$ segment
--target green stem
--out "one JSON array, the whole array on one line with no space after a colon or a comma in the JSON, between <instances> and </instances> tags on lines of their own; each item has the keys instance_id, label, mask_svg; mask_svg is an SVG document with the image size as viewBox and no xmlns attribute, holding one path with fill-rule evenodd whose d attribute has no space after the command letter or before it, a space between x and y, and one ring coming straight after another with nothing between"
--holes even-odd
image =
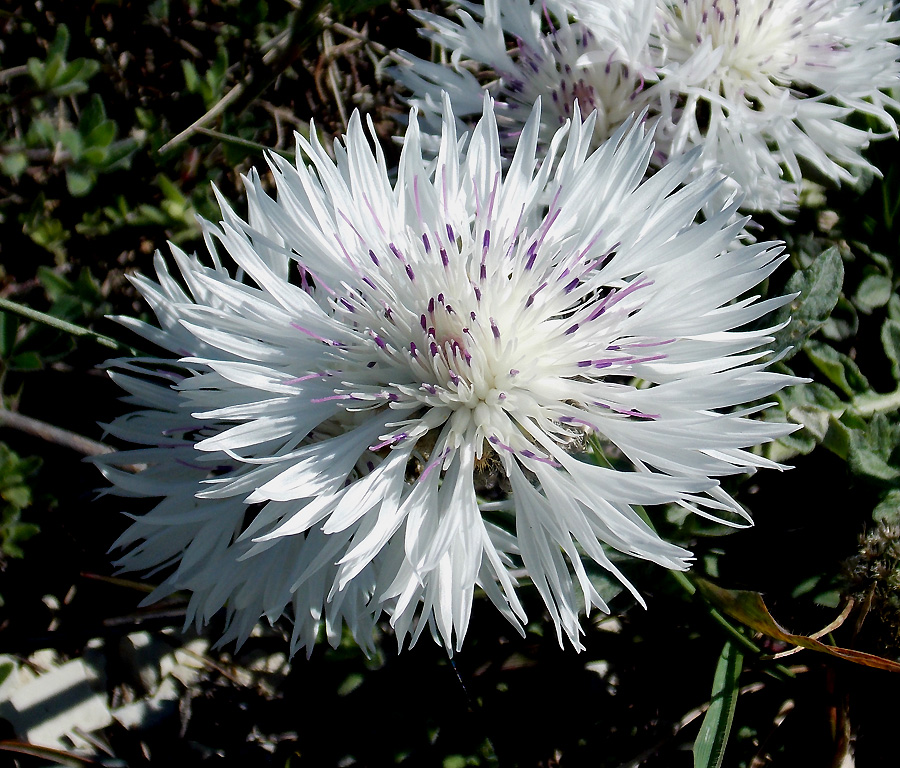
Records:
<instances>
[{"instance_id":1,"label":"green stem","mask_svg":"<svg viewBox=\"0 0 900 768\"><path fill-rule=\"evenodd\" d=\"M0 297L0 310L10 312L26 319L40 323L76 337L89 337L101 345L134 356L140 355L139 351L112 338L83 327Z\"/></svg>"},{"instance_id":2,"label":"green stem","mask_svg":"<svg viewBox=\"0 0 900 768\"><path fill-rule=\"evenodd\" d=\"M733 625L716 609L708 605L707 609L710 615L729 635L733 639L742 646L753 653L758 655L762 650L745 636ZM683 572L670 570L669 572L672 577L685 591L688 595L693 596L697 591L694 585Z\"/></svg>"},{"instance_id":3,"label":"green stem","mask_svg":"<svg viewBox=\"0 0 900 768\"><path fill-rule=\"evenodd\" d=\"M198 125L194 130L195 132L218 140L224 143L264 153L268 151L274 152L288 159L293 160L294 156L293 152L283 150L275 149L257 142L252 141L233 136L211 129L206 128Z\"/></svg>"}]
</instances>

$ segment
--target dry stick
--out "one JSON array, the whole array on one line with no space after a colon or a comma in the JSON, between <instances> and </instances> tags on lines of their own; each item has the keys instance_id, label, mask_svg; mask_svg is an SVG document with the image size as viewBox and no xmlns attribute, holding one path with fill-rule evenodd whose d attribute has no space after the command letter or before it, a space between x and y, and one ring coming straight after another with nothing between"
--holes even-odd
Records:
<instances>
[{"instance_id":1,"label":"dry stick","mask_svg":"<svg viewBox=\"0 0 900 768\"><path fill-rule=\"evenodd\" d=\"M264 53L248 66L248 75L239 82L208 111L160 148L159 153L165 153L197 132L198 127L204 126L225 112L226 108L233 107L235 113L239 114L257 98L285 70L296 62L301 56L306 46L318 33L321 26L320 13L325 0L313 0L302 4L300 10L293 12L286 33L284 45L278 50ZM254 77L255 65L260 68L260 77Z\"/></svg>"},{"instance_id":2,"label":"dry stick","mask_svg":"<svg viewBox=\"0 0 900 768\"><path fill-rule=\"evenodd\" d=\"M338 22L332 21L326 22L325 26L347 37L363 42L379 55L386 56L390 58L397 63L407 63L406 59L394 51L377 42L372 40L365 34L344 25Z\"/></svg>"},{"instance_id":3,"label":"dry stick","mask_svg":"<svg viewBox=\"0 0 900 768\"><path fill-rule=\"evenodd\" d=\"M88 456L100 455L115 452L112 447L50 424L7 409L0 409L0 427L7 427L19 430L40 438L46 441L66 447Z\"/></svg>"},{"instance_id":4,"label":"dry stick","mask_svg":"<svg viewBox=\"0 0 900 768\"><path fill-rule=\"evenodd\" d=\"M326 29L323 34L323 40L325 48L325 55L328 60L326 72L328 82L334 96L335 102L345 131L348 125L347 113L340 90L338 83L337 72L337 66L334 57L330 55L333 47L333 39L330 30Z\"/></svg>"},{"instance_id":5,"label":"dry stick","mask_svg":"<svg viewBox=\"0 0 900 768\"><path fill-rule=\"evenodd\" d=\"M104 443L96 441L78 434L4 408L0 408L0 428L5 427L15 429L40 438L44 440L73 450L86 456L96 456L105 454L114 453L116 449ZM129 464L123 464L118 467L126 472L137 473L145 469L147 465Z\"/></svg>"}]
</instances>

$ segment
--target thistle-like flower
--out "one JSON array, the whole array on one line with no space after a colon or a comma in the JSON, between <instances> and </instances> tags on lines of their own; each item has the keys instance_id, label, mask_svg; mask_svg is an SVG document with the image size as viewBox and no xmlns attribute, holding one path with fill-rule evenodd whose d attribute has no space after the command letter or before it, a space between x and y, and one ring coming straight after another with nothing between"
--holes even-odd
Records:
<instances>
[{"instance_id":1,"label":"thistle-like flower","mask_svg":"<svg viewBox=\"0 0 900 768\"><path fill-rule=\"evenodd\" d=\"M543 99L540 141L545 147L561 125L572 117L575 102L583 115L597 112L592 141L599 145L624 121L653 101L645 90L647 78L655 78L649 49L652 6L641 0L650 12L643 15L627 3L594 7L590 24L568 19L568 7L559 0L533 2L529 0L486 0L485 4L462 3L457 15L461 24L429 12L412 12L423 24L423 35L450 53L450 67L403 54L409 64L391 70L395 77L412 92L408 102L418 109L427 135L423 139L426 149L436 145L442 118L441 92L449 93L461 131L480 117L484 89L496 99L497 122L501 130L501 145L511 153L538 97Z\"/></svg>"},{"instance_id":2,"label":"thistle-like flower","mask_svg":"<svg viewBox=\"0 0 900 768\"><path fill-rule=\"evenodd\" d=\"M656 137L674 155L696 145L704 148L699 168L721 166L731 188L744 192L746 209L776 212L795 208L805 167L836 183L856 181L860 171L878 172L862 154L874 132L848 124L847 119L855 112L869 116L896 137L898 125L885 107L900 108L898 102L883 91L900 85L898 47L889 41L900 37L900 25L889 20L890 5L878 0L690 0L678 2L658 2L654 44L658 52L660 122Z\"/></svg>"},{"instance_id":3,"label":"thistle-like flower","mask_svg":"<svg viewBox=\"0 0 900 768\"><path fill-rule=\"evenodd\" d=\"M409 57L415 66L396 69L396 76L411 92L410 102L421 108L427 130L438 133L439 91L448 91L460 118L476 115L482 86L498 98L498 120L512 144L538 94L547 94L552 107L545 111L544 141L570 113L576 100L585 114L597 108L596 141L602 141L631 114L645 110L656 129L655 168L696 146L703 150L694 173L715 169L725 181L715 205L721 205L731 193L741 194L745 210L780 213L795 209L804 172L836 183L857 181L860 172L878 173L862 154L875 132L847 122L854 112L867 116L887 134L898 135L892 110L900 106L886 91L900 84L899 48L890 41L900 37L900 24L890 21L890 5L878 0L557 0L553 3L487 0L483 6L464 2L456 23L433 14L416 14L424 24L423 34L450 52L451 66L441 66Z\"/></svg>"},{"instance_id":4,"label":"thistle-like flower","mask_svg":"<svg viewBox=\"0 0 900 768\"><path fill-rule=\"evenodd\" d=\"M270 156L278 198L268 197L255 173L246 178L249 220L240 219L223 199L220 224L204 223L209 265L172 248L182 284L157 255L157 282L136 276L136 285L155 312L161 327L123 321L169 353L161 358L113 361L113 375L139 410L108 425L112 435L145 446L98 459L116 493L163 498L121 537L123 570L172 569L151 599L179 589L192 591L188 620L202 624L224 606L231 620L225 639L245 639L260 616L293 618L292 650L313 647L321 621L335 643L345 622L361 645L369 646L375 621L386 612L400 640L415 641L426 626L446 648L461 647L477 587L519 628L526 619L513 571L525 572L541 596L558 632L579 648L579 607L608 609L588 577L583 560L594 560L632 588L610 559L607 548L678 570L687 568L691 553L660 538L635 511L634 505L677 504L706 516L746 515L718 484L719 477L774 465L748 449L790 432L792 427L753 419L759 401L793 380L764 370L769 330L736 330L788 301L783 297L761 301L747 293L785 258L773 243L733 247L742 225L731 206L694 225L695 215L717 188L709 176L687 183L692 157L679 158L644 182L653 142L638 125L625 125L601 148L591 151L596 116L574 118L556 133L540 165L535 158L541 117L536 106L506 172L491 102L487 99L467 149L459 144L448 100L437 161L424 161L414 114L404 143L397 181L392 183L379 147L371 148L357 113L333 161L320 144L298 136L298 165ZM135 476L119 468L139 462L147 468ZM243 279L223 263L226 252Z\"/></svg>"}]
</instances>

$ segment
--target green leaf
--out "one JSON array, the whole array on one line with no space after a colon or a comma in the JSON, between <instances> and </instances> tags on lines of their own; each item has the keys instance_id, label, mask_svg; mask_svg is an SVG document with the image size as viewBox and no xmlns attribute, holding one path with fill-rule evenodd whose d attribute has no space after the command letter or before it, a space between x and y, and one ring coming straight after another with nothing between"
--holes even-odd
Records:
<instances>
[{"instance_id":1,"label":"green leaf","mask_svg":"<svg viewBox=\"0 0 900 768\"><path fill-rule=\"evenodd\" d=\"M21 152L13 152L9 154L5 154L0 157L0 167L5 175L12 178L18 178L24 172L28 165L27 156Z\"/></svg>"},{"instance_id":2,"label":"green leaf","mask_svg":"<svg viewBox=\"0 0 900 768\"><path fill-rule=\"evenodd\" d=\"M810 360L831 382L837 386L846 394L851 397L868 391L870 386L866 378L852 359L824 343L816 341L810 341L805 345L804 350Z\"/></svg>"},{"instance_id":3,"label":"green leaf","mask_svg":"<svg viewBox=\"0 0 900 768\"><path fill-rule=\"evenodd\" d=\"M782 359L787 360L795 354L806 339L825 323L837 303L843 282L844 272L843 263L837 248L833 247L820 254L808 268L796 272L787 282L785 293L800 293L789 305L781 308L774 317L774 323L790 322L787 326L776 333L774 348L775 352L787 351Z\"/></svg>"},{"instance_id":4,"label":"green leaf","mask_svg":"<svg viewBox=\"0 0 900 768\"><path fill-rule=\"evenodd\" d=\"M75 130L66 130L59 134L59 140L63 147L68 150L73 160L75 161L79 160L84 148L84 142L82 136Z\"/></svg>"},{"instance_id":5,"label":"green leaf","mask_svg":"<svg viewBox=\"0 0 900 768\"><path fill-rule=\"evenodd\" d=\"M97 177L93 173L72 168L66 169L66 182L69 193L74 197L81 197L87 194L93 187Z\"/></svg>"},{"instance_id":6,"label":"green leaf","mask_svg":"<svg viewBox=\"0 0 900 768\"><path fill-rule=\"evenodd\" d=\"M846 403L828 387L815 381L789 387L776 394L776 398L787 413L794 407L809 406L835 412L839 412L846 407Z\"/></svg>"},{"instance_id":7,"label":"green leaf","mask_svg":"<svg viewBox=\"0 0 900 768\"><path fill-rule=\"evenodd\" d=\"M872 513L873 520L883 522L890 525L896 525L900 524L900 489L891 489L875 508Z\"/></svg>"},{"instance_id":8,"label":"green leaf","mask_svg":"<svg viewBox=\"0 0 900 768\"><path fill-rule=\"evenodd\" d=\"M33 351L27 351L10 358L7 365L10 369L23 372L40 370L44 367L43 362L39 354Z\"/></svg>"},{"instance_id":9,"label":"green leaf","mask_svg":"<svg viewBox=\"0 0 900 768\"><path fill-rule=\"evenodd\" d=\"M66 24L59 24L56 29L56 34L53 41L48 48L48 57L57 56L64 58L67 55L70 37Z\"/></svg>"},{"instance_id":10,"label":"green leaf","mask_svg":"<svg viewBox=\"0 0 900 768\"><path fill-rule=\"evenodd\" d=\"M51 89L64 62L64 57L61 55L50 55L44 65L41 73L42 79L38 86L42 89Z\"/></svg>"},{"instance_id":11,"label":"green leaf","mask_svg":"<svg viewBox=\"0 0 900 768\"><path fill-rule=\"evenodd\" d=\"M16 668L15 662L8 661L0 663L0 686L7 678Z\"/></svg>"},{"instance_id":12,"label":"green leaf","mask_svg":"<svg viewBox=\"0 0 900 768\"><path fill-rule=\"evenodd\" d=\"M93 94L89 102L83 109L79 118L78 127L80 133L86 137L94 130L105 122L107 123L105 107L102 98L97 94Z\"/></svg>"},{"instance_id":13,"label":"green leaf","mask_svg":"<svg viewBox=\"0 0 900 768\"><path fill-rule=\"evenodd\" d=\"M892 294L892 285L890 279L883 275L877 274L872 274L863 279L853 298L853 302L864 314L869 314L875 309L887 304Z\"/></svg>"},{"instance_id":14,"label":"green leaf","mask_svg":"<svg viewBox=\"0 0 900 768\"><path fill-rule=\"evenodd\" d=\"M883 325L881 331L881 340L886 354L892 365L892 374L895 380L900 381L900 322L893 319L887 319Z\"/></svg>"},{"instance_id":15,"label":"green leaf","mask_svg":"<svg viewBox=\"0 0 900 768\"><path fill-rule=\"evenodd\" d=\"M104 148L104 159L102 165L103 169L107 171L128 168L130 164L131 157L139 145L136 140L129 138L114 142Z\"/></svg>"},{"instance_id":16,"label":"green leaf","mask_svg":"<svg viewBox=\"0 0 900 768\"><path fill-rule=\"evenodd\" d=\"M44 72L45 68L43 62L39 59L35 57L30 57L27 61L26 66L28 73L34 81L37 86L42 88L44 80Z\"/></svg>"},{"instance_id":17,"label":"green leaf","mask_svg":"<svg viewBox=\"0 0 900 768\"><path fill-rule=\"evenodd\" d=\"M56 96L69 96L74 94L83 93L88 90L87 80L93 77L100 70L100 64L96 60L80 58L66 65L62 70L58 71L52 81L48 85L51 93Z\"/></svg>"},{"instance_id":18,"label":"green leaf","mask_svg":"<svg viewBox=\"0 0 900 768\"><path fill-rule=\"evenodd\" d=\"M191 93L197 93L201 87L201 83L199 75L192 63L186 60L181 61L186 88Z\"/></svg>"},{"instance_id":19,"label":"green leaf","mask_svg":"<svg viewBox=\"0 0 900 768\"><path fill-rule=\"evenodd\" d=\"M900 470L890 464L888 460L893 449L897 436L883 413L876 413L865 430L852 430L848 460L852 471L856 474L887 481L900 477Z\"/></svg>"},{"instance_id":20,"label":"green leaf","mask_svg":"<svg viewBox=\"0 0 900 768\"><path fill-rule=\"evenodd\" d=\"M74 288L73 284L66 278L53 270L45 266L39 266L37 270L37 277L51 302L56 302L62 297L71 293Z\"/></svg>"},{"instance_id":21,"label":"green leaf","mask_svg":"<svg viewBox=\"0 0 900 768\"><path fill-rule=\"evenodd\" d=\"M888 303L888 317L893 320L900 321L900 297L895 292L891 297Z\"/></svg>"},{"instance_id":22,"label":"green leaf","mask_svg":"<svg viewBox=\"0 0 900 768\"><path fill-rule=\"evenodd\" d=\"M693 748L695 768L720 768L722 762L733 720L739 692L738 682L743 662L743 655L735 643L727 640L719 657L714 676L711 700Z\"/></svg>"},{"instance_id":23,"label":"green leaf","mask_svg":"<svg viewBox=\"0 0 900 768\"><path fill-rule=\"evenodd\" d=\"M0 494L3 499L17 508L22 509L28 507L31 503L31 492L27 485L17 485L12 487L4 489Z\"/></svg>"},{"instance_id":24,"label":"green leaf","mask_svg":"<svg viewBox=\"0 0 900 768\"><path fill-rule=\"evenodd\" d=\"M17 334L19 326L19 319L15 316L5 312L0 311L0 358L7 359L11 354L15 347Z\"/></svg>"}]
</instances>

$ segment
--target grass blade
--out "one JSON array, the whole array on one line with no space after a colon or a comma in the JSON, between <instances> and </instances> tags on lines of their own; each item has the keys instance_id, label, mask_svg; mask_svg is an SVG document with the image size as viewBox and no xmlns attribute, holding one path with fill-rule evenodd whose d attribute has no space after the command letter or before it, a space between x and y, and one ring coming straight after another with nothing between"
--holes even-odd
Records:
<instances>
[{"instance_id":1,"label":"grass blade","mask_svg":"<svg viewBox=\"0 0 900 768\"><path fill-rule=\"evenodd\" d=\"M743 654L736 643L728 641L723 648L716 667L710 703L693 748L695 768L717 768L721 766L733 719L739 692L738 681L743 661Z\"/></svg>"}]
</instances>

